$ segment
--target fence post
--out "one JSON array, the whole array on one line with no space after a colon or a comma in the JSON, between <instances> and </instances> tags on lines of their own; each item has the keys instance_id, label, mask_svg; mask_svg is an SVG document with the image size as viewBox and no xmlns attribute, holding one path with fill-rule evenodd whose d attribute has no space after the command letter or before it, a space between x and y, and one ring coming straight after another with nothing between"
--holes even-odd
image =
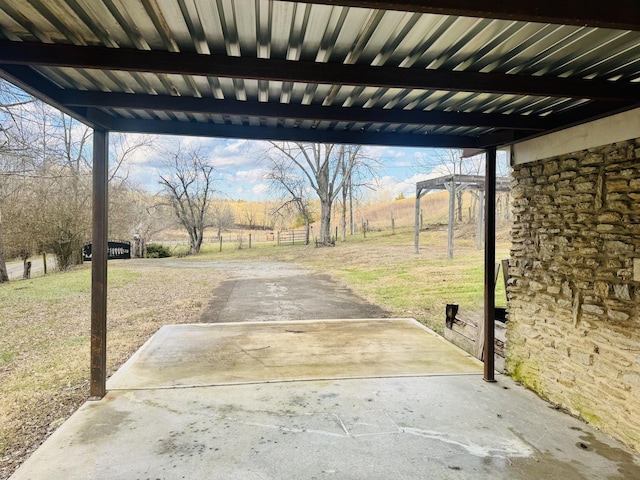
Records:
<instances>
[{"instance_id":1,"label":"fence post","mask_svg":"<svg viewBox=\"0 0 640 480\"><path fill-rule=\"evenodd\" d=\"M363 238L366 238L366 224L363 220L362 226L363 234Z\"/></svg>"},{"instance_id":2,"label":"fence post","mask_svg":"<svg viewBox=\"0 0 640 480\"><path fill-rule=\"evenodd\" d=\"M278 230L277 235L277 245L280 246L280 233Z\"/></svg>"},{"instance_id":3,"label":"fence post","mask_svg":"<svg viewBox=\"0 0 640 480\"><path fill-rule=\"evenodd\" d=\"M391 217L392 234L393 235L395 235L395 221L393 215Z\"/></svg>"},{"instance_id":4,"label":"fence post","mask_svg":"<svg viewBox=\"0 0 640 480\"><path fill-rule=\"evenodd\" d=\"M337 243L338 237L338 226L336 226L335 231L336 232L335 235L335 242L333 243Z\"/></svg>"},{"instance_id":5,"label":"fence post","mask_svg":"<svg viewBox=\"0 0 640 480\"><path fill-rule=\"evenodd\" d=\"M222 250L222 245L223 241L222 236L221 234L219 237L219 252L223 251Z\"/></svg>"},{"instance_id":6,"label":"fence post","mask_svg":"<svg viewBox=\"0 0 640 480\"><path fill-rule=\"evenodd\" d=\"M250 232L249 237L249 249L251 249L252 234Z\"/></svg>"}]
</instances>

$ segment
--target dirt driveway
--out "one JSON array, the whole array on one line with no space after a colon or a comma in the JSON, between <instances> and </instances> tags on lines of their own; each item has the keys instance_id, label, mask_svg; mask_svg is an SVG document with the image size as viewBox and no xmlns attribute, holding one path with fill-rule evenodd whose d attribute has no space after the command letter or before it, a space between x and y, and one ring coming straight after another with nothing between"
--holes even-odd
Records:
<instances>
[{"instance_id":1,"label":"dirt driveway","mask_svg":"<svg viewBox=\"0 0 640 480\"><path fill-rule=\"evenodd\" d=\"M335 281L327 275L315 273L301 266L288 263L272 262L216 262L216 270L228 278L213 293L213 298L202 317L201 322L283 321L321 319L389 318L389 312L368 303L363 299L355 295L351 290Z\"/></svg>"}]
</instances>

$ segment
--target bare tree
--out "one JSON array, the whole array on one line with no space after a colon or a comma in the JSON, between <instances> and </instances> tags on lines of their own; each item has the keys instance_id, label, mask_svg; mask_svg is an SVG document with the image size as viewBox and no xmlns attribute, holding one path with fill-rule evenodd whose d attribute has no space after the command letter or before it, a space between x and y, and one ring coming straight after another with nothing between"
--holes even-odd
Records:
<instances>
[{"instance_id":1,"label":"bare tree","mask_svg":"<svg viewBox=\"0 0 640 480\"><path fill-rule=\"evenodd\" d=\"M319 244L331 244L331 216L332 204L343 188L357 163L357 159L360 158L360 147L350 147L346 145L290 142L280 143L271 142L272 148L268 156L272 164L272 170L271 181L280 181L285 190L290 190L289 202L304 198L300 193L305 193L307 188L314 192L320 202L320 221ZM292 182L296 188L287 188L282 181L288 182L290 187Z\"/></svg>"},{"instance_id":2,"label":"bare tree","mask_svg":"<svg viewBox=\"0 0 640 480\"><path fill-rule=\"evenodd\" d=\"M281 218L288 214L294 212L303 220L305 228L305 244L308 244L310 240L310 228L313 212L310 199L310 193L305 180L299 172L292 167L285 157L277 157L272 159L273 164L271 169L267 175L272 187L271 191L280 198L279 205L274 209L273 214Z\"/></svg>"},{"instance_id":3,"label":"bare tree","mask_svg":"<svg viewBox=\"0 0 640 480\"><path fill-rule=\"evenodd\" d=\"M205 227L209 226L206 221L211 198L214 191L214 168L206 163L199 151L195 150L184 150L178 147L173 151L167 153L168 157L165 174L160 176L159 182L162 186L169 202L179 222L187 231L189 236L190 254L199 254L203 240Z\"/></svg>"},{"instance_id":4,"label":"bare tree","mask_svg":"<svg viewBox=\"0 0 640 480\"><path fill-rule=\"evenodd\" d=\"M254 228L257 216L256 206L254 202L244 202L242 206L242 213L243 219L250 230Z\"/></svg>"},{"instance_id":5,"label":"bare tree","mask_svg":"<svg viewBox=\"0 0 640 480\"><path fill-rule=\"evenodd\" d=\"M3 277L5 255L20 256L26 266L29 257L37 253L54 252L57 257L57 264L60 269L82 262L82 245L90 238L91 166L90 153L92 130L74 119L4 83L0 82L0 173L0 207L4 214L0 227L0 233L4 254L0 253L0 279ZM131 230L128 204L131 204L127 179L126 163L139 148L151 144L146 136L134 136L132 141L123 135L112 135L111 164L109 179L111 191L111 229L117 228L119 233Z\"/></svg>"},{"instance_id":6,"label":"bare tree","mask_svg":"<svg viewBox=\"0 0 640 480\"><path fill-rule=\"evenodd\" d=\"M5 199L6 218L5 253L21 256L26 266L28 257L34 254L51 250L56 254L58 267L62 269L82 261L81 250L90 230L88 207L90 200L90 163L86 160L91 132L89 128L41 102L34 101L28 105L11 108L12 128L12 139L18 150L13 162L14 167L10 174L12 189L15 193Z\"/></svg>"},{"instance_id":7,"label":"bare tree","mask_svg":"<svg viewBox=\"0 0 640 480\"><path fill-rule=\"evenodd\" d=\"M217 200L212 202L210 215L211 219L211 226L215 228L217 232L217 237L220 238L222 230L230 228L235 225L235 217L229 205L222 200Z\"/></svg>"},{"instance_id":8,"label":"bare tree","mask_svg":"<svg viewBox=\"0 0 640 480\"><path fill-rule=\"evenodd\" d=\"M9 280L8 273L6 265L5 251L4 246L3 236L2 217L2 213L0 209L0 283L7 282Z\"/></svg>"},{"instance_id":9,"label":"bare tree","mask_svg":"<svg viewBox=\"0 0 640 480\"><path fill-rule=\"evenodd\" d=\"M4 227L2 215L3 197L5 193L7 180L12 176L21 174L23 169L14 161L21 158L19 154L24 147L16 142L17 138L15 134L16 124L15 111L33 102L32 98L7 82L0 80L0 284L9 280L6 263L4 240Z\"/></svg>"},{"instance_id":10,"label":"bare tree","mask_svg":"<svg viewBox=\"0 0 640 480\"><path fill-rule=\"evenodd\" d=\"M109 194L109 237L125 240L132 238L137 235L138 240L146 242L150 233L158 231L160 223L149 213L155 210L156 199L142 191L130 182L128 166L134 156L140 151L153 150L153 139L149 136L117 133L109 136L110 143Z\"/></svg>"},{"instance_id":11,"label":"bare tree","mask_svg":"<svg viewBox=\"0 0 640 480\"><path fill-rule=\"evenodd\" d=\"M341 163L342 174L345 180L341 190L341 240L346 242L347 222L347 211L349 211L350 225L350 234L354 234L354 225L353 206L354 198L357 200L362 190L367 189L372 189L371 179L374 177L376 168L379 166L379 162L372 158L364 155L361 146L353 145L344 146L343 159Z\"/></svg>"}]
</instances>

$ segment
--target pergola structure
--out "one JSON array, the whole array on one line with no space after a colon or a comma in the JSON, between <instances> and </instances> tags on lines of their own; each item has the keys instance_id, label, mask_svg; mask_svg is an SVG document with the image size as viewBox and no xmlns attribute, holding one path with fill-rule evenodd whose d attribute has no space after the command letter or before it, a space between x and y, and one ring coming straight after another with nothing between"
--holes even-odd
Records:
<instances>
[{"instance_id":1,"label":"pergola structure","mask_svg":"<svg viewBox=\"0 0 640 480\"><path fill-rule=\"evenodd\" d=\"M479 202L477 224L477 238L478 249L482 248L484 216L484 202L486 186L485 177L477 175L457 175L453 174L417 182L416 187L415 228L414 243L415 253L419 253L419 241L421 225L421 198L432 191L447 190L449 199L448 222L448 258L453 259L455 212L455 198L458 193L468 189L475 195ZM495 192L509 192L511 185L511 180L507 177L495 177Z\"/></svg>"},{"instance_id":2,"label":"pergola structure","mask_svg":"<svg viewBox=\"0 0 640 480\"><path fill-rule=\"evenodd\" d=\"M94 128L94 169L92 297L91 395L102 398L106 384L107 152L109 131L425 147L475 148L487 151L486 174L485 318L487 335L493 335L493 292L495 180L496 147L631 109L640 104L640 11L636 0L561 2L550 0L524 2L449 0L309 0L305 2L270 0L0 0L0 76ZM485 341L485 380L493 380L493 341Z\"/></svg>"}]
</instances>

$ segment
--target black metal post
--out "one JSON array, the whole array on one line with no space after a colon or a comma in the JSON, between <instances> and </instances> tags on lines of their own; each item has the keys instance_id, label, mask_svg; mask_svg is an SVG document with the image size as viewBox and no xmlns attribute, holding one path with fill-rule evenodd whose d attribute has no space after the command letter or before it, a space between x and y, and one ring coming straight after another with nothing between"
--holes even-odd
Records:
<instances>
[{"instance_id":1,"label":"black metal post","mask_svg":"<svg viewBox=\"0 0 640 480\"><path fill-rule=\"evenodd\" d=\"M484 380L488 382L495 382L494 375L495 299L495 246L496 242L495 235L495 204L496 182L496 148L492 147L486 150L485 204L485 240L484 273L484 336Z\"/></svg>"},{"instance_id":2,"label":"black metal post","mask_svg":"<svg viewBox=\"0 0 640 480\"><path fill-rule=\"evenodd\" d=\"M91 312L91 342L90 395L92 399L101 399L106 393L106 347L107 325L107 283L108 231L108 131L94 130L93 137L93 202L92 263Z\"/></svg>"}]
</instances>

